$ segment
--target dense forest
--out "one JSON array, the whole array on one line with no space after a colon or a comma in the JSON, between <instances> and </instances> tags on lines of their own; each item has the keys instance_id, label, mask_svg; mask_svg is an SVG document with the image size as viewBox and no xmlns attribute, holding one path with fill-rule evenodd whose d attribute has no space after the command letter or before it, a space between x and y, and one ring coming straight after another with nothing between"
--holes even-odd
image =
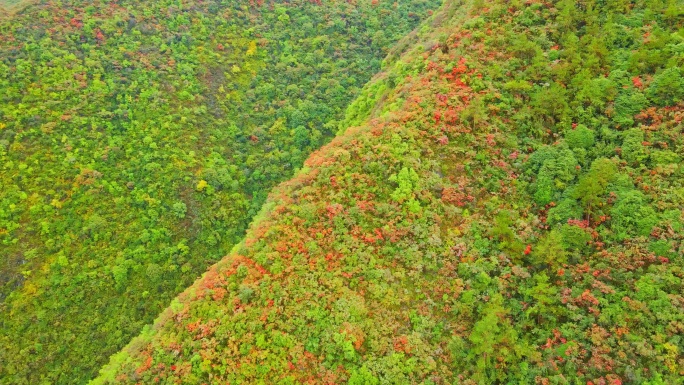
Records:
<instances>
[{"instance_id":1,"label":"dense forest","mask_svg":"<svg viewBox=\"0 0 684 385\"><path fill-rule=\"evenodd\" d=\"M75 384L88 382L103 363L157 316L174 297L229 251L241 238L272 186L291 177L309 153L331 139L345 120L345 108L382 64L392 46L440 4L431 0L334 2L306 1L226 1L178 0L147 1L42 1L0 21L0 303L0 384ZM20 2L4 2L16 12Z\"/></svg>"},{"instance_id":2,"label":"dense forest","mask_svg":"<svg viewBox=\"0 0 684 385\"><path fill-rule=\"evenodd\" d=\"M29 4L31 2L28 0L0 0L0 19L7 16L8 17L19 11Z\"/></svg>"},{"instance_id":3,"label":"dense forest","mask_svg":"<svg viewBox=\"0 0 684 385\"><path fill-rule=\"evenodd\" d=\"M3 168L0 201L0 303L0 384L84 383L115 384L496 384L647 385L684 384L684 4L679 0L445 0L442 5L426 1L288 1L254 2L168 0L157 2L44 2L26 9L0 25L0 153Z\"/></svg>"},{"instance_id":4,"label":"dense forest","mask_svg":"<svg viewBox=\"0 0 684 385\"><path fill-rule=\"evenodd\" d=\"M411 49L374 79L348 109L357 121L332 142L310 156L293 179L275 188L241 244L173 302L158 319L105 367L94 384L178 383L294 384L681 384L684 377L684 244L684 167L684 79L684 9L680 1L469 1L449 0L420 30Z\"/></svg>"}]
</instances>

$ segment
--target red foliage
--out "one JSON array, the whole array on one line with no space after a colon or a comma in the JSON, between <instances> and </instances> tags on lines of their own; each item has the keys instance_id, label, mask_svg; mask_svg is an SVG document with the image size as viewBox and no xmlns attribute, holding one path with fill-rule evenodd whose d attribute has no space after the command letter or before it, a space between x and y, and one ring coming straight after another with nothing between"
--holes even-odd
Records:
<instances>
[{"instance_id":1,"label":"red foliage","mask_svg":"<svg viewBox=\"0 0 684 385\"><path fill-rule=\"evenodd\" d=\"M326 207L327 214L329 219L333 219L336 215L343 211L345 209L339 204L331 204Z\"/></svg>"},{"instance_id":2,"label":"red foliage","mask_svg":"<svg viewBox=\"0 0 684 385\"><path fill-rule=\"evenodd\" d=\"M467 72L467 68L465 64L466 63L466 59L462 56L459 60L458 65L453 68L451 73L455 75L459 74L463 74Z\"/></svg>"},{"instance_id":3,"label":"red foliage","mask_svg":"<svg viewBox=\"0 0 684 385\"><path fill-rule=\"evenodd\" d=\"M71 26L79 29L82 28L83 24L82 21L79 20L75 18L72 18L69 23Z\"/></svg>"},{"instance_id":4,"label":"red foliage","mask_svg":"<svg viewBox=\"0 0 684 385\"><path fill-rule=\"evenodd\" d=\"M456 188L451 187L447 187L442 190L442 196L441 198L443 202L452 203L459 207L465 206L466 202L470 202L474 200L474 197L462 191L457 190Z\"/></svg>"},{"instance_id":5,"label":"red foliage","mask_svg":"<svg viewBox=\"0 0 684 385\"><path fill-rule=\"evenodd\" d=\"M142 365L136 369L136 373L140 374L141 373L146 371L152 366L153 358L151 355L147 355L147 357Z\"/></svg>"},{"instance_id":6,"label":"red foliage","mask_svg":"<svg viewBox=\"0 0 684 385\"><path fill-rule=\"evenodd\" d=\"M408 338L405 336L400 336L394 340L394 347L395 351L400 352L404 352L408 353L410 352L410 348L408 344Z\"/></svg>"},{"instance_id":7,"label":"red foliage","mask_svg":"<svg viewBox=\"0 0 684 385\"><path fill-rule=\"evenodd\" d=\"M593 295L589 289L587 289L579 296L574 300L576 304L588 306L590 305L594 306L598 306L599 302L597 298L593 296Z\"/></svg>"},{"instance_id":8,"label":"red foliage","mask_svg":"<svg viewBox=\"0 0 684 385\"><path fill-rule=\"evenodd\" d=\"M587 220L581 220L573 219L569 219L567 222L568 225L572 226L576 226L582 228L588 228L589 226L589 221Z\"/></svg>"},{"instance_id":9,"label":"red foliage","mask_svg":"<svg viewBox=\"0 0 684 385\"><path fill-rule=\"evenodd\" d=\"M98 41L99 42L104 42L105 38L105 37L101 30L99 29L97 29L93 32L95 32L95 37Z\"/></svg>"},{"instance_id":10,"label":"red foliage","mask_svg":"<svg viewBox=\"0 0 684 385\"><path fill-rule=\"evenodd\" d=\"M457 122L458 116L457 111L453 107L449 107L445 112L444 114L444 118L445 122L450 124L454 124Z\"/></svg>"}]
</instances>

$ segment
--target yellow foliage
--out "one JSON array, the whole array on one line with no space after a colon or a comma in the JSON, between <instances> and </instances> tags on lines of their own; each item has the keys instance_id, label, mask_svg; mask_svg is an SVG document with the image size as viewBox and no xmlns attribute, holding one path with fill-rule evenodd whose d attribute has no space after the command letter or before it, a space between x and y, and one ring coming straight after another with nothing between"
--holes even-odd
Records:
<instances>
[{"instance_id":1,"label":"yellow foliage","mask_svg":"<svg viewBox=\"0 0 684 385\"><path fill-rule=\"evenodd\" d=\"M37 292L37 288L34 284L30 282L26 282L24 285L24 291L26 295L31 296L35 295Z\"/></svg>"},{"instance_id":2,"label":"yellow foliage","mask_svg":"<svg viewBox=\"0 0 684 385\"><path fill-rule=\"evenodd\" d=\"M668 342L662 345L666 353L664 360L666 365L671 372L675 372L677 368L676 359L678 355L678 347Z\"/></svg>"},{"instance_id":3,"label":"yellow foliage","mask_svg":"<svg viewBox=\"0 0 684 385\"><path fill-rule=\"evenodd\" d=\"M250 42L247 50L246 53L247 57L252 56L256 53L257 47L256 41L251 41L253 42Z\"/></svg>"},{"instance_id":4,"label":"yellow foliage","mask_svg":"<svg viewBox=\"0 0 684 385\"><path fill-rule=\"evenodd\" d=\"M200 180L196 187L197 190L199 191L203 191L208 185L208 183L204 180Z\"/></svg>"}]
</instances>

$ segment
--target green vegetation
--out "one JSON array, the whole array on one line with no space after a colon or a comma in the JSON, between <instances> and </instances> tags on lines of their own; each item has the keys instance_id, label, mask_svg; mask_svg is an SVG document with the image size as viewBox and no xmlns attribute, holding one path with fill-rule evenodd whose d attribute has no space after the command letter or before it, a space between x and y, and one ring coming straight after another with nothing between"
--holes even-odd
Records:
<instances>
[{"instance_id":1,"label":"green vegetation","mask_svg":"<svg viewBox=\"0 0 684 385\"><path fill-rule=\"evenodd\" d=\"M92 367L69 371L57 366L53 351L26 373L23 365L67 318L53 318L87 298L117 300L121 309L105 304L93 314L106 321L81 323L82 331L108 326L105 337L92 332L87 337L107 347L83 345L73 359L100 357L121 343L102 341L135 319L141 333L105 364L91 384L593 384L684 384L684 94L684 4L677 0L605 1L448 0L379 65L335 57L326 73L346 90L353 68L382 71L360 90L348 91L328 116L311 112L334 104L306 98L327 83L317 80L300 93L321 60L304 61L311 49L294 55L299 45L278 44L277 57L259 40L249 55L258 31L233 30L231 47L212 57L201 33L169 42L160 55L180 49L173 63L199 63L180 72L176 86L151 58L148 76L159 76L159 93L116 93L109 110L95 109L79 120L71 110L53 114L71 116L47 129L71 130L66 139L43 132L45 114L28 102L3 104L3 117L12 117L4 156L21 155L5 172L14 184L3 201L6 250L41 268L18 264L7 286L24 280L19 289L10 290L4 306L14 312L2 323L2 346L21 345L0 358L3 382L83 382ZM31 61L7 60L2 68L17 79L0 84L25 98L68 100L63 82L42 90L27 76L27 93L15 89L22 66L41 61L44 54L21 48L14 55L36 55ZM238 14L283 38L295 14L276 5ZM191 278L183 273L219 260L144 328L124 307L147 312ZM30 156L49 158L72 178L49 178L71 189L23 193L25 184L41 181L51 171ZM103 72L117 75L106 83L137 90L129 81L146 63L127 71L123 56ZM324 16L342 42L360 32L345 18ZM300 170L264 197L265 191L309 154ZM128 244L113 243L124 229L146 239ZM110 195L118 203L108 214L91 209ZM62 217L65 207L74 213L61 229L43 218ZM222 62L223 83L207 80L216 61ZM247 214L241 222L220 211L237 205ZM180 18L175 4L162 9L169 24ZM108 133L106 145L86 151L100 132ZM323 6L301 3L302 12L327 12ZM58 60L47 55L43 73L51 74ZM99 55L105 45L95 36L89 51ZM107 250L104 261L77 253ZM24 32L37 44L47 38L29 28ZM280 83L294 68L302 69L295 81ZM258 210L242 241L238 230ZM139 95L165 100L150 108ZM362 19L383 2L370 1ZM108 181L114 169L122 176L117 185ZM361 5L332 4L330 12ZM53 346L70 349L68 335ZM78 68L76 54L62 68ZM161 124L132 123L141 116ZM32 150L42 140L54 140L51 145ZM331 142L313 151L335 132L340 132ZM51 298L42 309L34 298ZM220 261L217 254L236 244ZM101 167L89 166L106 154ZM47 291L60 290L60 302Z\"/></svg>"},{"instance_id":2,"label":"green vegetation","mask_svg":"<svg viewBox=\"0 0 684 385\"><path fill-rule=\"evenodd\" d=\"M149 323L179 293L238 242L272 186L292 176L309 153L333 137L348 103L379 68L391 45L414 28L437 2L424 0L337 2L166 1L90 1L42 2L0 23L0 304L0 384L71 384L88 382L104 362Z\"/></svg>"},{"instance_id":3,"label":"green vegetation","mask_svg":"<svg viewBox=\"0 0 684 385\"><path fill-rule=\"evenodd\" d=\"M413 48L367 86L347 114L351 122L364 124L347 130L307 160L305 169L273 191L262 214L252 225L244 242L186 291L158 318L153 327L112 358L94 384L174 383L497 384L681 384L684 377L684 296L684 212L682 104L677 74L684 66L683 6L676 2L559 1L553 3L505 1L450 1L421 28ZM355 118L358 109L372 111L369 119Z\"/></svg>"}]
</instances>

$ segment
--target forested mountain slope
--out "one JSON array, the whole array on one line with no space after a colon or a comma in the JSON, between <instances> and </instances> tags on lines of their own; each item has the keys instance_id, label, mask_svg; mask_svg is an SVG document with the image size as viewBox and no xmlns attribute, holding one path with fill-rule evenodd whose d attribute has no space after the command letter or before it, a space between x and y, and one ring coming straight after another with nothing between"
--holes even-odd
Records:
<instances>
[{"instance_id":1,"label":"forested mountain slope","mask_svg":"<svg viewBox=\"0 0 684 385\"><path fill-rule=\"evenodd\" d=\"M439 2L430 0L372 1L235 1L231 0L77 1L44 1L0 22L0 384L78 384L90 380L108 357L126 344L178 294L231 249L263 203L269 188L291 177L309 153L330 139L337 131L346 107L380 66L390 47L414 28Z\"/></svg>"},{"instance_id":2,"label":"forested mountain slope","mask_svg":"<svg viewBox=\"0 0 684 385\"><path fill-rule=\"evenodd\" d=\"M30 0L0 0L0 20L4 17L8 17L12 15L20 10L24 7L27 6Z\"/></svg>"},{"instance_id":3,"label":"forested mountain slope","mask_svg":"<svg viewBox=\"0 0 684 385\"><path fill-rule=\"evenodd\" d=\"M421 31L418 42L398 62L369 84L349 112L359 123L313 154L293 180L276 187L242 243L174 301L149 329L113 358L93 384L191 383L226 384L681 384L684 377L683 212L684 30L681 1L448 1Z\"/></svg>"}]
</instances>

